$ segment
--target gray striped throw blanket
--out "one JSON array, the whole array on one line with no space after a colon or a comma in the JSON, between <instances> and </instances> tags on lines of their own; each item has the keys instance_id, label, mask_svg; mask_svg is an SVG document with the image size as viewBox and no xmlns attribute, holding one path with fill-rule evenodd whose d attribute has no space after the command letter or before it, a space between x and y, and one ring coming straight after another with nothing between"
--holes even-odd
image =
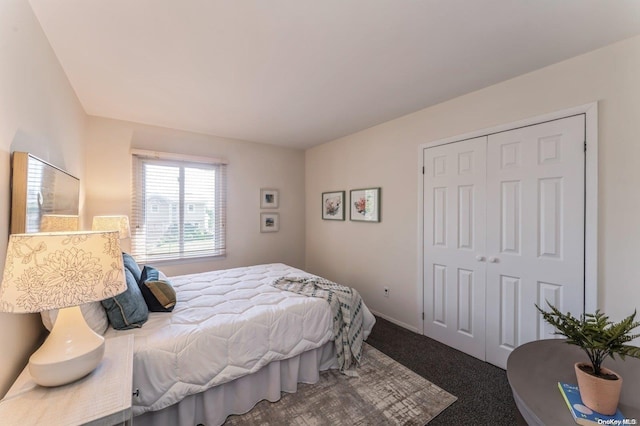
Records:
<instances>
[{"instance_id":1,"label":"gray striped throw blanket","mask_svg":"<svg viewBox=\"0 0 640 426\"><path fill-rule=\"evenodd\" d=\"M308 296L323 298L330 304L333 320L333 335L340 371L347 375L356 376L355 367L359 365L362 354L363 336L362 298L356 290L319 277L280 277L272 283L274 287Z\"/></svg>"}]
</instances>

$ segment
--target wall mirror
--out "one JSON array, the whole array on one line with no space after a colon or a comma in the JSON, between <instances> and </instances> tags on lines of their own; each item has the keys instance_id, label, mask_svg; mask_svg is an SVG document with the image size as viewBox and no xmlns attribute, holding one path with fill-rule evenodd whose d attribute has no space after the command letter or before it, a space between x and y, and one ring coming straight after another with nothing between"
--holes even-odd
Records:
<instances>
[{"instance_id":1,"label":"wall mirror","mask_svg":"<svg viewBox=\"0 0 640 426\"><path fill-rule=\"evenodd\" d=\"M11 234L36 232L40 231L40 226L43 215L53 214L60 215L79 215L79 179L63 170L44 161L26 152L13 152L12 157L11 198L11 219L10 230Z\"/></svg>"}]
</instances>

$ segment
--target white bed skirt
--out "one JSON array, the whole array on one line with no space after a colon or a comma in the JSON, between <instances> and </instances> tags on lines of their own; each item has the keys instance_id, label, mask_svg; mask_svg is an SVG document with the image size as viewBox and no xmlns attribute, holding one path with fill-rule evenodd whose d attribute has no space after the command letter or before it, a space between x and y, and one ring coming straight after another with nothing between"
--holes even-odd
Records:
<instances>
[{"instance_id":1,"label":"white bed skirt","mask_svg":"<svg viewBox=\"0 0 640 426\"><path fill-rule=\"evenodd\" d=\"M282 392L296 393L298 383L316 383L319 379L319 371L337 367L334 341L329 341L319 348L310 350L292 358L272 362L255 373L245 376L194 395L188 396L178 403L158 411L148 412L134 418L134 425L139 426L174 426L178 425L193 426L200 424L211 426L223 424L230 414L243 414L249 411L261 400L278 401Z\"/></svg>"}]
</instances>

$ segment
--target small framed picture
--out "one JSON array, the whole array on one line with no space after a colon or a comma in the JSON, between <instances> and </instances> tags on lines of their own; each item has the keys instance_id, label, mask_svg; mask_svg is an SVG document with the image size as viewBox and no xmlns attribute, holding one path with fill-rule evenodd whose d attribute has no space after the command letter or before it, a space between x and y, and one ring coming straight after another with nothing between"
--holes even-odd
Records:
<instances>
[{"instance_id":1,"label":"small framed picture","mask_svg":"<svg viewBox=\"0 0 640 426\"><path fill-rule=\"evenodd\" d=\"M279 232L279 213L261 213L260 216L261 223L260 226L260 232Z\"/></svg>"},{"instance_id":2,"label":"small framed picture","mask_svg":"<svg viewBox=\"0 0 640 426\"><path fill-rule=\"evenodd\" d=\"M380 222L381 200L381 188L377 188L359 189L350 191L350 220L355 221Z\"/></svg>"},{"instance_id":3,"label":"small framed picture","mask_svg":"<svg viewBox=\"0 0 640 426\"><path fill-rule=\"evenodd\" d=\"M344 207L345 191L335 191L333 192L326 192L322 193L322 219L327 220L345 220L345 212Z\"/></svg>"},{"instance_id":4,"label":"small framed picture","mask_svg":"<svg viewBox=\"0 0 640 426\"><path fill-rule=\"evenodd\" d=\"M262 209L279 208L279 191L276 189L262 188L260 191L260 198L261 196L260 206Z\"/></svg>"}]
</instances>

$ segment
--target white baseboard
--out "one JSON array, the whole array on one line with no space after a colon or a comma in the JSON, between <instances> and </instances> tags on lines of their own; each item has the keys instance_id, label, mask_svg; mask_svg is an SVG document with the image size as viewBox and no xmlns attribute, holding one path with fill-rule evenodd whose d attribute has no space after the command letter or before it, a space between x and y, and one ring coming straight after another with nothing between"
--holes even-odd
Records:
<instances>
[{"instance_id":1,"label":"white baseboard","mask_svg":"<svg viewBox=\"0 0 640 426\"><path fill-rule=\"evenodd\" d=\"M378 316L399 326L409 330L415 333L420 334L420 333L416 327L410 325L390 317L386 315L380 313L373 310L370 311L376 316Z\"/></svg>"}]
</instances>

